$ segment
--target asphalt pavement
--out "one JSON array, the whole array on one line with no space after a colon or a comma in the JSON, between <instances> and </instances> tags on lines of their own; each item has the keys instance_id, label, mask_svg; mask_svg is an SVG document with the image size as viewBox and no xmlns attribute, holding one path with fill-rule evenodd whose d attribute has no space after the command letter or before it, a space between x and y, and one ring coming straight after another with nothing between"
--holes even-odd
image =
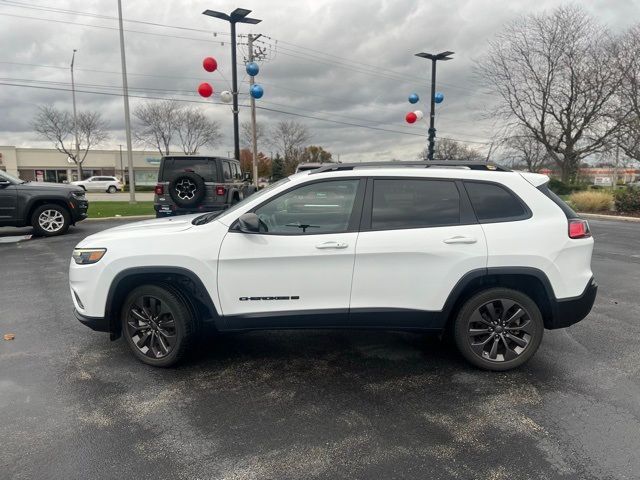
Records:
<instances>
[{"instance_id":1,"label":"asphalt pavement","mask_svg":"<svg viewBox=\"0 0 640 480\"><path fill-rule=\"evenodd\" d=\"M208 339L188 362L175 369L153 369L135 361L122 341L110 342L107 335L89 330L74 319L67 283L67 270L72 247L84 236L124 221L82 222L66 236L48 239L35 238L0 246L0 334L15 333L15 341L0 341L0 479L8 479L286 479L639 479L640 471L640 223L590 221L597 242L592 266L600 287L596 305L588 318L566 330L548 331L536 356L520 370L503 373L482 372L467 365L453 348L435 338L406 333L354 331L289 331L234 334Z\"/></svg>"}]
</instances>

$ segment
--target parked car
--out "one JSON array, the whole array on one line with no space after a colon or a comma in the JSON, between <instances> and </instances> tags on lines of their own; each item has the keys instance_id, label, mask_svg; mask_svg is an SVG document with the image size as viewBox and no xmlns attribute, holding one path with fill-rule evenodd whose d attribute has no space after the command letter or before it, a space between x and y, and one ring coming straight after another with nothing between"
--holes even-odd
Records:
<instances>
[{"instance_id":1,"label":"parked car","mask_svg":"<svg viewBox=\"0 0 640 480\"><path fill-rule=\"evenodd\" d=\"M583 319L591 310L597 290L590 265L594 242L588 224L547 188L549 177L538 174L514 172L495 165L455 162L390 163L386 164L337 164L294 175L269 186L225 211L129 224L86 237L74 250L69 276L76 317L94 330L110 332L112 340L122 335L137 358L151 366L173 366L188 350L203 324L212 324L219 331L296 328L370 328L451 333L463 357L476 366L490 370L506 370L520 366L532 357L542 341L544 329L565 328Z\"/></svg>"},{"instance_id":2,"label":"parked car","mask_svg":"<svg viewBox=\"0 0 640 480\"><path fill-rule=\"evenodd\" d=\"M157 217L162 217L201 212L220 211L234 205L253 193L255 189L249 182L249 177L242 175L239 160L222 157L185 156L168 156L161 159L157 184L155 188L154 207Z\"/></svg>"},{"instance_id":3,"label":"parked car","mask_svg":"<svg viewBox=\"0 0 640 480\"><path fill-rule=\"evenodd\" d=\"M72 185L80 186L82 188L86 191L91 191L115 193L123 190L123 185L118 178L111 176L92 176L85 180L71 182Z\"/></svg>"},{"instance_id":4,"label":"parked car","mask_svg":"<svg viewBox=\"0 0 640 480\"><path fill-rule=\"evenodd\" d=\"M0 170L0 226L26 227L32 224L35 234L42 236L53 236L65 233L69 227L87 217L88 203L84 191L78 187L56 183L28 182L12 176Z\"/></svg>"}]
</instances>

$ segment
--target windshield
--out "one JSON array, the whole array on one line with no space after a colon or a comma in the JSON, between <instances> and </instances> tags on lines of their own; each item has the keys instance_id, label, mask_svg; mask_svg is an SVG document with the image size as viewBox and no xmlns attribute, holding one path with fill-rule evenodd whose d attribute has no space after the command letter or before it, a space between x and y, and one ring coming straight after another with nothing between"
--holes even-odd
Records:
<instances>
[{"instance_id":1,"label":"windshield","mask_svg":"<svg viewBox=\"0 0 640 480\"><path fill-rule=\"evenodd\" d=\"M26 182L5 172L0 170L0 179L2 179L10 181L13 183L21 184Z\"/></svg>"},{"instance_id":2,"label":"windshield","mask_svg":"<svg viewBox=\"0 0 640 480\"><path fill-rule=\"evenodd\" d=\"M268 186L245 198L241 201L228 209L220 212L210 212L195 218L192 222L195 225L201 225L209 222L219 216L228 214L244 206L248 202L264 196L268 192L289 181L288 176Z\"/></svg>"}]
</instances>

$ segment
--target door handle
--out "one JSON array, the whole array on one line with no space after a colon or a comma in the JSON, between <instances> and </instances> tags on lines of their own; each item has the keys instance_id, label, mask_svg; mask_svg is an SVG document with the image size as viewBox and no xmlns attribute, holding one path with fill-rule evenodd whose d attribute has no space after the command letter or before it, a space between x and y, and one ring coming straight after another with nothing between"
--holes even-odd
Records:
<instances>
[{"instance_id":1,"label":"door handle","mask_svg":"<svg viewBox=\"0 0 640 480\"><path fill-rule=\"evenodd\" d=\"M348 247L347 243L333 241L329 241L316 245L317 250L318 249L343 249Z\"/></svg>"},{"instance_id":2,"label":"door handle","mask_svg":"<svg viewBox=\"0 0 640 480\"><path fill-rule=\"evenodd\" d=\"M444 240L443 239L443 243L448 244L473 244L477 242L477 238L469 236L464 236L458 235L460 236L456 236L448 238Z\"/></svg>"}]
</instances>

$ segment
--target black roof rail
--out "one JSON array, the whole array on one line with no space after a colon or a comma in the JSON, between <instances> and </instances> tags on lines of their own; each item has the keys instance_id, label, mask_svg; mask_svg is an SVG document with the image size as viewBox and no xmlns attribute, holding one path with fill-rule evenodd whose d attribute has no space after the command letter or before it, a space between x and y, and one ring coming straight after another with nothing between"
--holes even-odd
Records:
<instances>
[{"instance_id":1,"label":"black roof rail","mask_svg":"<svg viewBox=\"0 0 640 480\"><path fill-rule=\"evenodd\" d=\"M325 165L310 171L310 174L314 174L333 171L342 171L353 170L359 168L373 167L386 168L404 167L423 168L439 167L452 168L466 168L472 170L478 170L493 171L508 172L512 170L493 163L488 163L473 161L392 161L390 162L373 162L351 163L334 163Z\"/></svg>"}]
</instances>

